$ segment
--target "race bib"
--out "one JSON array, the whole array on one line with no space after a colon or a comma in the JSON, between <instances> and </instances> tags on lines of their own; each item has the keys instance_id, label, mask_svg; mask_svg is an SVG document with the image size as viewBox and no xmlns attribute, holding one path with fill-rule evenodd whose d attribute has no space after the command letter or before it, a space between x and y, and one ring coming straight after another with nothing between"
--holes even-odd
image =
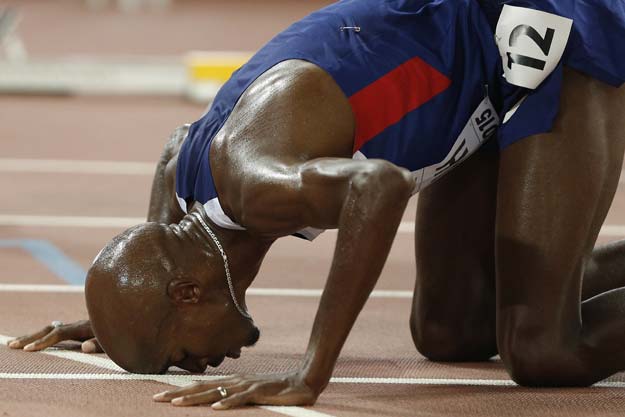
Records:
<instances>
[{"instance_id":1,"label":"race bib","mask_svg":"<svg viewBox=\"0 0 625 417\"><path fill-rule=\"evenodd\" d=\"M445 158L438 163L421 169L412 173L415 180L414 194L418 192L443 176L464 161L478 149L495 134L500 123L499 117L489 98L487 96L473 113L462 131Z\"/></svg>"},{"instance_id":2,"label":"race bib","mask_svg":"<svg viewBox=\"0 0 625 417\"><path fill-rule=\"evenodd\" d=\"M556 15L527 8L505 5L500 16L496 30L496 40L503 63L505 79L511 84L530 89L536 89L557 66L565 50L571 32L573 20Z\"/></svg>"}]
</instances>

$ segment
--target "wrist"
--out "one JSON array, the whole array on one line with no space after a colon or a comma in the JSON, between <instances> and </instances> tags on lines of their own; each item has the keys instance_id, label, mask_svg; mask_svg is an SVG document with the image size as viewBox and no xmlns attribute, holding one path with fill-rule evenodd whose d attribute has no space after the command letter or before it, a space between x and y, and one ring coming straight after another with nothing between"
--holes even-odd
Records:
<instances>
[{"instance_id":1,"label":"wrist","mask_svg":"<svg viewBox=\"0 0 625 417\"><path fill-rule=\"evenodd\" d=\"M307 387L311 389L317 396L326 388L329 383L331 377L331 373L323 372L310 366L304 366L299 373L301 379Z\"/></svg>"}]
</instances>

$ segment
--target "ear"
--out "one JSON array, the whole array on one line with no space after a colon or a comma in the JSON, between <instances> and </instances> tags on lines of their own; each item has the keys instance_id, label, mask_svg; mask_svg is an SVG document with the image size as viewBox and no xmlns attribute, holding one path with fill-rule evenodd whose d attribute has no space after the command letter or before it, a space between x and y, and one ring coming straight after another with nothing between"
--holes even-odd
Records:
<instances>
[{"instance_id":1,"label":"ear","mask_svg":"<svg viewBox=\"0 0 625 417\"><path fill-rule=\"evenodd\" d=\"M200 300L201 290L198 284L191 281L173 280L168 284L167 291L169 298L177 304L197 304Z\"/></svg>"}]
</instances>

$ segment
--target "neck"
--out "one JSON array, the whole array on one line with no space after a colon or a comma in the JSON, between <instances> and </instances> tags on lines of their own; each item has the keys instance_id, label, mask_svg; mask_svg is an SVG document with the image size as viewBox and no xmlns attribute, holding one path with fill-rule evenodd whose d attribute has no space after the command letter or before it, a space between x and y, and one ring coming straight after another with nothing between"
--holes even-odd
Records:
<instances>
[{"instance_id":1,"label":"neck","mask_svg":"<svg viewBox=\"0 0 625 417\"><path fill-rule=\"evenodd\" d=\"M267 252L275 240L260 239L251 235L247 231L223 229L217 226L210 220L203 210L193 210L198 213L217 238L227 256L231 277L237 297L243 301L246 289L251 285ZM211 252L217 251L219 257L220 255L213 240L205 230L202 224L192 213L183 218L179 225L180 229L185 232L189 239L193 240L195 245L201 245Z\"/></svg>"}]
</instances>

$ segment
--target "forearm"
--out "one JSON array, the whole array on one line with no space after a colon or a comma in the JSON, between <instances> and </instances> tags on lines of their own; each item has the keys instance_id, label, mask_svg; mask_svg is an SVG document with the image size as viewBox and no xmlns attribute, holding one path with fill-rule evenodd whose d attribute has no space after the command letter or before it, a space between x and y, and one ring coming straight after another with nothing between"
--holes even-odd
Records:
<instances>
[{"instance_id":1,"label":"forearm","mask_svg":"<svg viewBox=\"0 0 625 417\"><path fill-rule=\"evenodd\" d=\"M151 188L150 199L147 218L147 221L150 221L168 224L179 222L184 215L176 200L175 189L175 174L178 151L185 137L188 130L188 126L183 126L175 130L165 147L157 164Z\"/></svg>"},{"instance_id":2,"label":"forearm","mask_svg":"<svg viewBox=\"0 0 625 417\"><path fill-rule=\"evenodd\" d=\"M320 392L327 384L341 349L357 317L378 279L387 257L411 191L411 181L405 176L400 179L371 185L371 181L384 181L386 178L368 178L366 183L359 183L356 179L352 183L340 215L338 237L332 265L315 320L303 368L306 383Z\"/></svg>"},{"instance_id":3,"label":"forearm","mask_svg":"<svg viewBox=\"0 0 625 417\"><path fill-rule=\"evenodd\" d=\"M168 224L175 222L175 219L171 212L170 203L171 197L167 191L168 187L171 187L166 178L165 174L168 161L161 159L157 165L151 188L150 199L147 217L147 221Z\"/></svg>"}]
</instances>

